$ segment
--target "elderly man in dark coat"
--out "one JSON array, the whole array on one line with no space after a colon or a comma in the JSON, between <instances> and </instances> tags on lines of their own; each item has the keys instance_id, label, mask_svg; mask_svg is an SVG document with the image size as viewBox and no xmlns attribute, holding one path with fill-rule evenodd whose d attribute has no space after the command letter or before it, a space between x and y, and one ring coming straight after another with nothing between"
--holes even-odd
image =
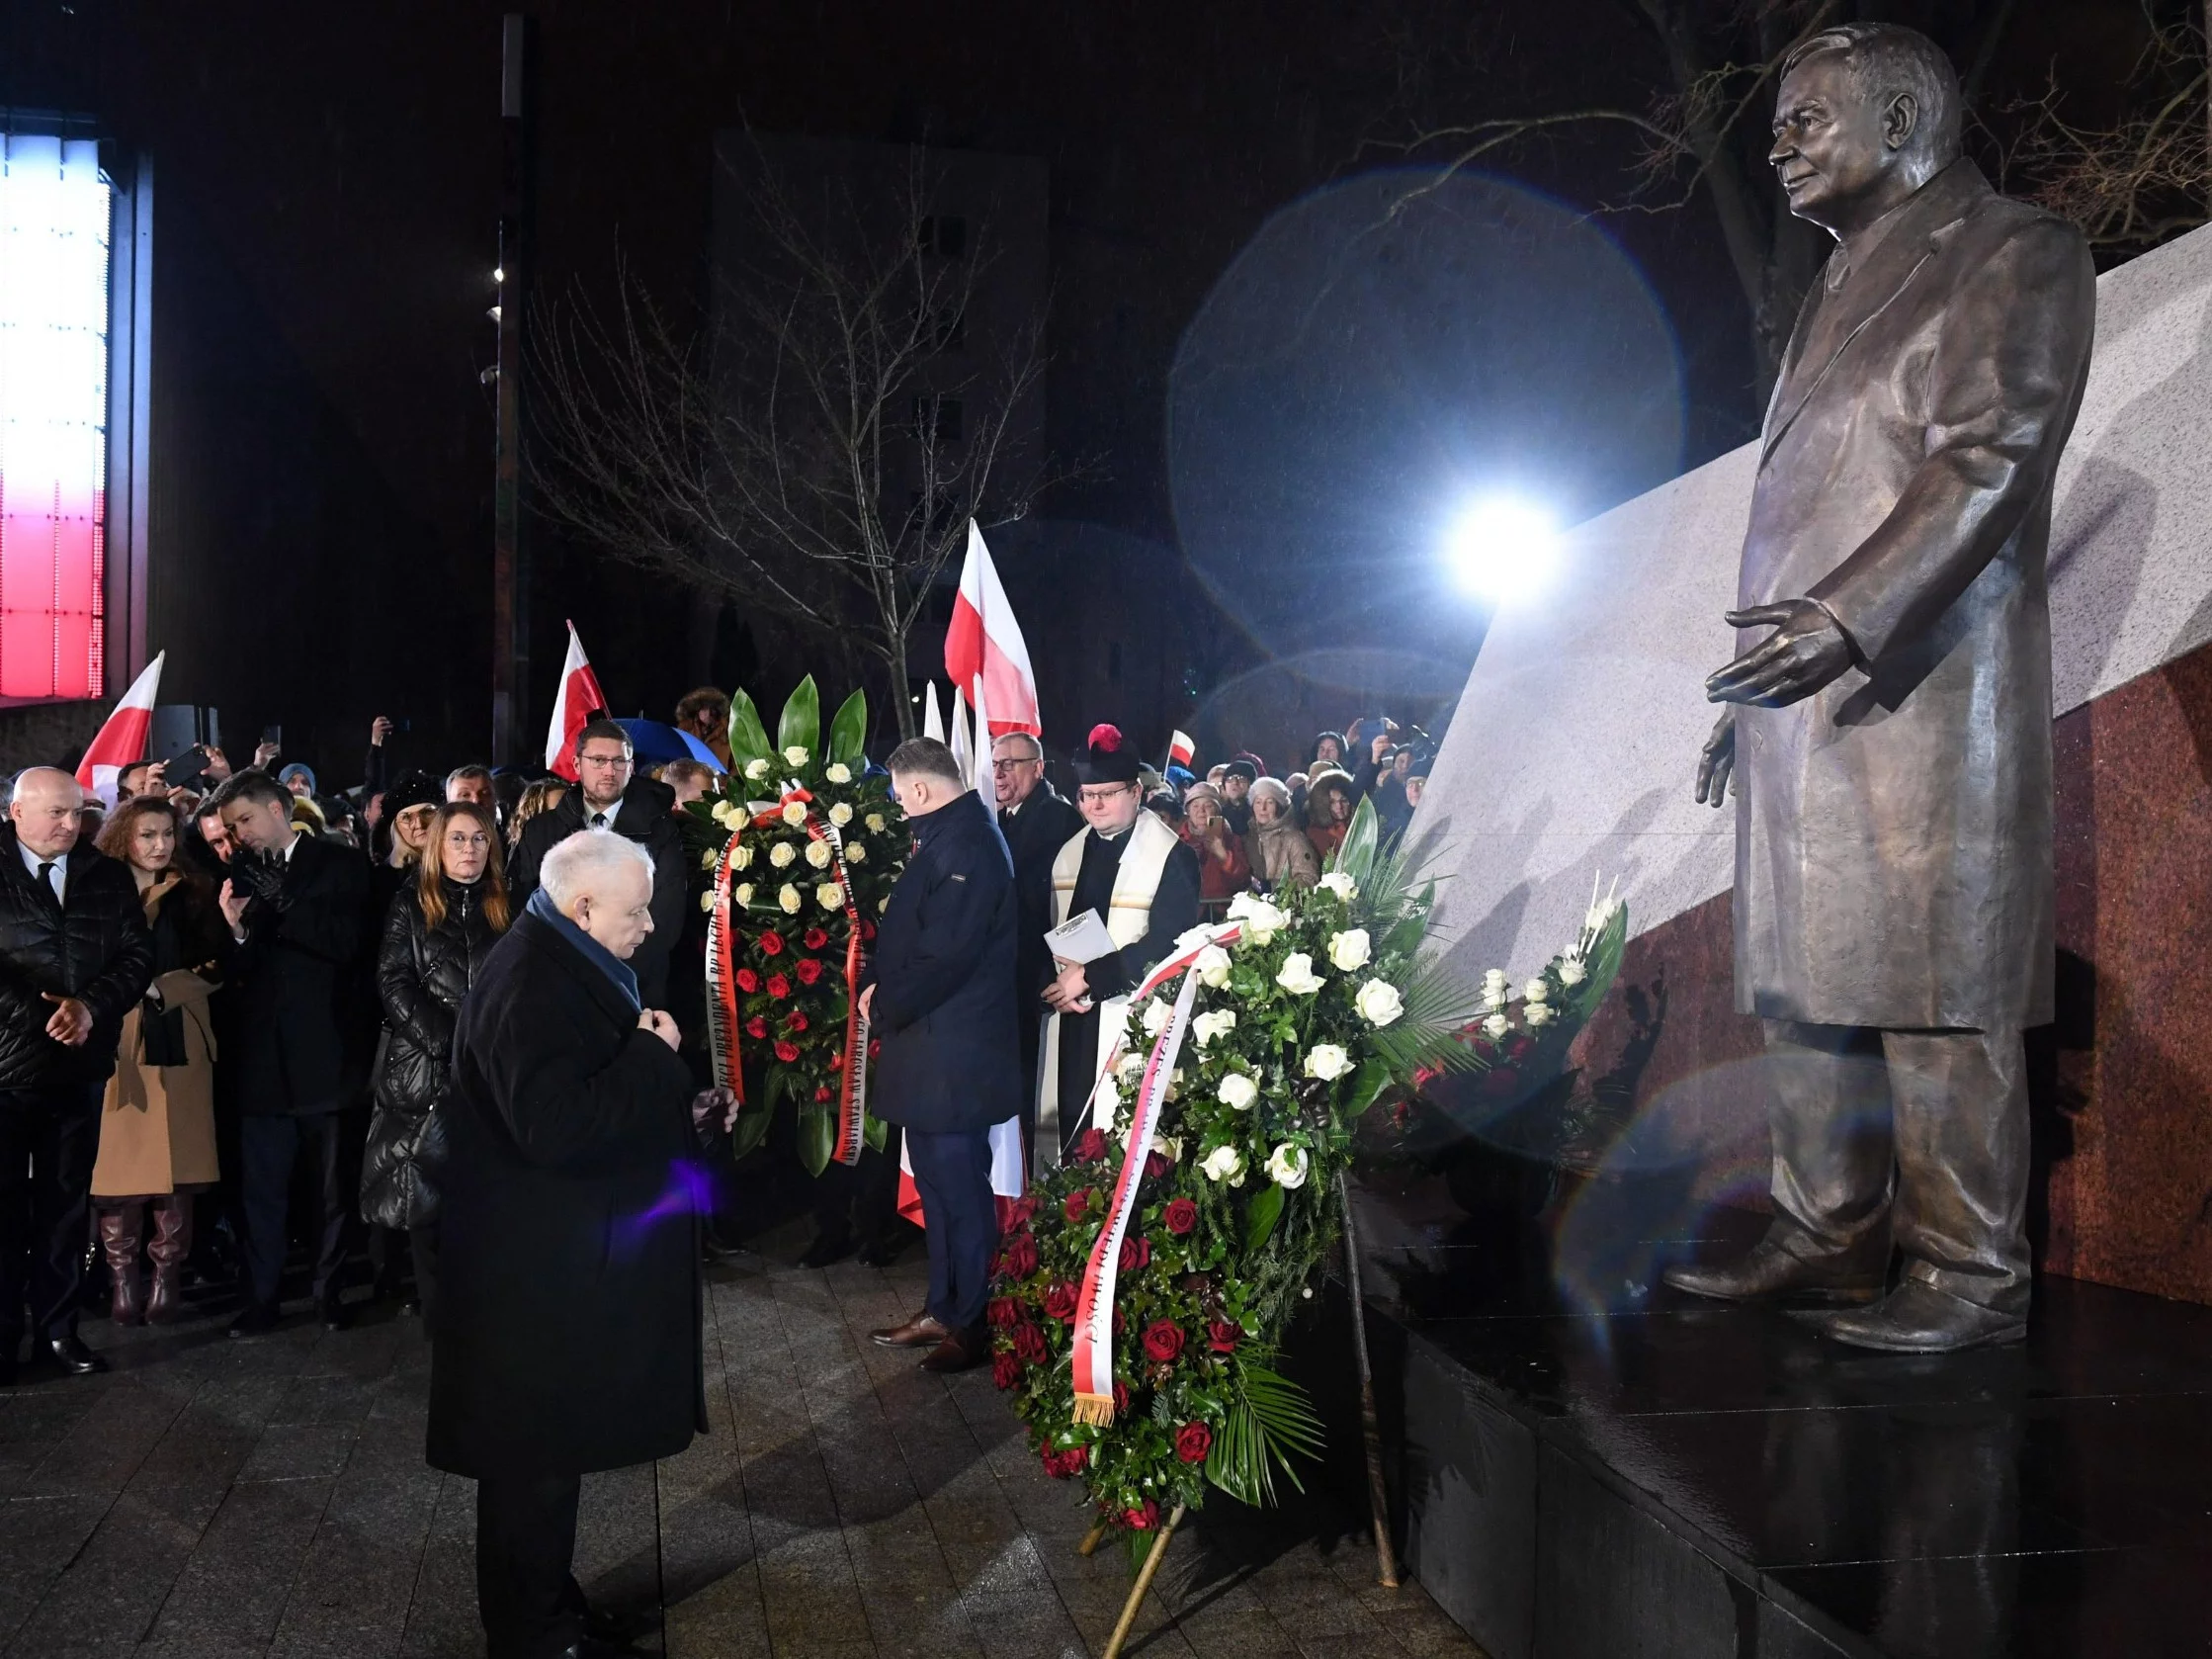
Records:
<instances>
[{"instance_id":1,"label":"elderly man in dark coat","mask_svg":"<svg viewBox=\"0 0 2212 1659\"><path fill-rule=\"evenodd\" d=\"M1765 1018L1771 1069L1775 1224L1746 1260L1668 1272L1681 1289L1735 1300L1792 1294L1864 1302L1882 1294L1892 1240L1904 1251L1904 1277L1879 1305L1826 1316L1826 1334L1860 1347L1924 1352L2020 1339L2028 1305L2028 1120L2022 1028L2051 1018L2054 936L2051 668L2046 565L2054 474L2085 385L2094 315L2093 269L2079 230L2039 210L1998 197L1960 149L1958 88L1950 64L1925 37L1890 25L1850 24L1810 37L1784 63L1772 155L1793 212L1829 229L1839 244L1806 302L1768 411L1733 625L1743 654L1708 680L1708 696L1732 706L1708 743L1697 792L1718 805L1732 771L1739 783L1735 908L1739 1006Z\"/></svg>"},{"instance_id":2,"label":"elderly man in dark coat","mask_svg":"<svg viewBox=\"0 0 2212 1659\"><path fill-rule=\"evenodd\" d=\"M433 1466L476 1479L478 1599L492 1659L607 1652L579 1630L591 1615L570 1575L581 1474L674 1455L705 1426L696 1200L705 1182L692 1164L698 1120L716 1097L693 1095L671 1016L640 1005L628 959L652 929L653 862L641 846L620 835L579 832L548 852L528 908L490 955L458 1017L445 1171L440 1304L435 1314L427 1457Z\"/></svg>"},{"instance_id":3,"label":"elderly man in dark coat","mask_svg":"<svg viewBox=\"0 0 2212 1659\"><path fill-rule=\"evenodd\" d=\"M1052 978L1050 951L1043 937L1053 927L1052 864L1063 846L1085 828L1080 812L1047 778L1042 740L1030 733L1007 733L995 738L992 747L993 783L998 826L1013 862L1018 898L1018 925L1016 987L1017 1030L1021 1046L1025 1145L1034 1135L1038 1055L1042 1043L1043 1019L1032 989Z\"/></svg>"},{"instance_id":4,"label":"elderly man in dark coat","mask_svg":"<svg viewBox=\"0 0 2212 1659\"><path fill-rule=\"evenodd\" d=\"M880 923L863 1004L881 1043L869 1107L888 1122L900 1124L923 1209L930 1267L929 1296L923 1311L903 1325L872 1333L885 1346L931 1348L921 1364L933 1372L965 1369L990 1357L983 1320L990 1258L997 1236L988 1130L1018 1113L1021 1079L1014 997L1018 906L1007 845L981 801L964 785L951 750L935 740L920 737L900 744L888 761L894 789L917 843Z\"/></svg>"}]
</instances>

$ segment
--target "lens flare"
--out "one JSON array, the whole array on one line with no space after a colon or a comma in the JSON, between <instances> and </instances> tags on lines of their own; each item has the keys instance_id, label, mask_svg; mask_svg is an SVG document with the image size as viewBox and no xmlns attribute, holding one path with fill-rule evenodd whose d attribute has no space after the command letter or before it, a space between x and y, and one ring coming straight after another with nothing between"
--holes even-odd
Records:
<instances>
[{"instance_id":1,"label":"lens flare","mask_svg":"<svg viewBox=\"0 0 2212 1659\"><path fill-rule=\"evenodd\" d=\"M1496 604L1532 597L1548 586L1558 567L1562 548L1561 530L1553 515L1539 503L1509 495L1490 495L1472 501L1455 516L1445 536L1445 559L1460 588L1473 596Z\"/></svg>"}]
</instances>

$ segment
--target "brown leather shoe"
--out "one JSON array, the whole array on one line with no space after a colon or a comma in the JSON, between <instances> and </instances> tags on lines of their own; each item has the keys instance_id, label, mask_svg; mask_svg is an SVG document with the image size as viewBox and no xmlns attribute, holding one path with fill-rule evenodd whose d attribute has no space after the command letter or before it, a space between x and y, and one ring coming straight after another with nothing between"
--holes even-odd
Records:
<instances>
[{"instance_id":1,"label":"brown leather shoe","mask_svg":"<svg viewBox=\"0 0 2212 1659\"><path fill-rule=\"evenodd\" d=\"M950 1335L944 1326L924 1311L900 1326L871 1331L871 1340L881 1346L899 1348L937 1347Z\"/></svg>"},{"instance_id":2,"label":"brown leather shoe","mask_svg":"<svg viewBox=\"0 0 2212 1659\"><path fill-rule=\"evenodd\" d=\"M947 1373L964 1371L988 1362L991 1356L987 1337L979 1332L949 1332L921 1362L921 1369L936 1373Z\"/></svg>"}]
</instances>

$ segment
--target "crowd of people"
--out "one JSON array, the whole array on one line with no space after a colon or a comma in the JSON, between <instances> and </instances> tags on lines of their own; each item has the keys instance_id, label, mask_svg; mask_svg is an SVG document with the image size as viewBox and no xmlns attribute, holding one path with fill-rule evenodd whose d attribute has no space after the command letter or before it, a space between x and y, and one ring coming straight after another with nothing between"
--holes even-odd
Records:
<instances>
[{"instance_id":1,"label":"crowd of people","mask_svg":"<svg viewBox=\"0 0 2212 1659\"><path fill-rule=\"evenodd\" d=\"M391 767L392 722L373 722L361 785L341 792L268 742L235 771L218 748L121 768L112 804L90 800L66 770L34 766L12 779L0 853L0 1383L28 1362L81 1375L107 1368L78 1324L101 1304L115 1325L160 1324L228 1296L227 1334L248 1339L280 1324L289 1269L323 1326L342 1329L371 1301L421 1317L434 1342L431 1461L479 1479L479 1589L494 1653L566 1653L594 1623L565 1570L580 1472L665 1454L693 1432L697 1333L675 1308L737 1222L714 1177L692 1179L739 1108L708 1082L701 861L687 851L678 816L728 768L726 696L705 687L679 704L676 723L716 758L641 768L623 726L595 718L575 738L572 780L464 763L441 774ZM988 1359L980 1307L996 1223L984 1131L1017 1116L1036 1160L1055 1160L1075 1138L1126 996L1180 932L1241 892L1316 881L1363 798L1396 835L1420 798L1428 745L1385 721L1319 735L1301 769L1279 778L1249 752L1198 774L1144 766L1108 726L1074 755L1075 800L1055 788L1043 740L1021 733L995 740L987 813L942 742L913 739L889 758L915 848L871 951L865 989L883 1044L870 1107L901 1134L816 1183L812 1265L861 1249L880 1264L913 1243L892 1206L901 1146L925 1201L932 1289L924 1310L876 1336L949 1371ZM1054 954L1046 932L1089 909L1101 914L1115 949L1079 962ZM673 1205L706 1225L615 1236Z\"/></svg>"}]
</instances>

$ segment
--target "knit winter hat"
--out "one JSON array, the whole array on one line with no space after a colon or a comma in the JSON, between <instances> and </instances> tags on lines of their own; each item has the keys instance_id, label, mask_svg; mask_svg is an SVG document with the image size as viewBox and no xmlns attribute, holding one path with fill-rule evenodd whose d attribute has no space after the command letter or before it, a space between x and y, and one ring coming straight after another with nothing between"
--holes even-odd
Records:
<instances>
[{"instance_id":1,"label":"knit winter hat","mask_svg":"<svg viewBox=\"0 0 2212 1659\"><path fill-rule=\"evenodd\" d=\"M1140 777L1141 763L1135 751L1127 745L1119 729L1109 724L1099 724L1089 732L1086 755L1078 760L1076 768L1081 783L1091 785L1137 783Z\"/></svg>"}]
</instances>

